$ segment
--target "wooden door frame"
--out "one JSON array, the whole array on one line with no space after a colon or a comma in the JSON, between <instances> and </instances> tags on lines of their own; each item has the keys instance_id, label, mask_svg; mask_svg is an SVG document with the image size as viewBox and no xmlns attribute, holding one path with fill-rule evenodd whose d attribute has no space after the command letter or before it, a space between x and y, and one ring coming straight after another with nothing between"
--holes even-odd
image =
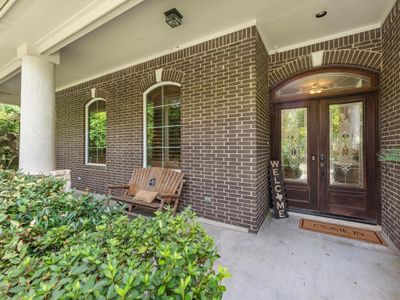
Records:
<instances>
[{"instance_id":1,"label":"wooden door frame","mask_svg":"<svg viewBox=\"0 0 400 300\"><path fill-rule=\"evenodd\" d=\"M363 149L364 155L363 159L364 173L364 188L360 188L358 192L356 187L347 187L343 186L339 187L329 186L329 176L324 177L325 183L320 185L326 189L320 189L319 199L326 197L329 190L342 189L354 194L362 194L364 189L365 195L375 195L377 200L372 203L367 201L367 203L365 214L366 214L365 219L378 221L379 217L378 191L375 182L377 177L368 175L369 174L376 174L378 169L377 167L378 162L376 153L378 149L378 144L375 142L378 140L376 122L377 122L376 118L376 100L374 95L369 93L350 96L339 97L332 99L325 99L321 100L319 107L321 119L328 119L329 111L329 105L334 104L347 103L362 102L364 107L363 118L363 124L370 126L364 126L363 133ZM330 156L329 151L328 134L329 136L329 124L325 122L320 128L320 147L325 151L326 157L325 173L328 174L328 161ZM370 147L373 141L376 143L374 147ZM378 207L372 207L367 204L372 204L378 206ZM322 178L319 174L319 179L322 180ZM326 211L329 207L324 207ZM369 119L369 123L365 122ZM376 214L376 218L372 216Z\"/></svg>"},{"instance_id":2,"label":"wooden door frame","mask_svg":"<svg viewBox=\"0 0 400 300\"><path fill-rule=\"evenodd\" d=\"M376 151L379 151L380 142L379 135L380 122L379 118L380 114L379 97L379 73L374 70L359 67L343 65L330 65L316 68L297 73L273 85L270 89L270 93L271 129L270 143L271 145L271 154L275 155L277 146L274 142L279 135L280 128L275 128L274 124L278 124L277 121L278 116L274 115L276 108L279 104L290 103L297 104L302 103L306 104L307 101L312 100L325 100L343 98L352 98L352 96L369 97L373 97L375 101L373 111L375 115L374 123L375 145ZM276 96L276 91L283 86L295 80L314 74L326 73L327 72L347 72L367 76L371 81L371 87L365 88L351 89L334 93L326 93L310 95L279 97ZM375 185L376 203L377 223L381 224L381 167L376 155L375 158L375 173L377 181ZM312 210L311 213L325 215L327 214ZM320 111L317 112L318 118L320 118Z\"/></svg>"},{"instance_id":3,"label":"wooden door frame","mask_svg":"<svg viewBox=\"0 0 400 300\"><path fill-rule=\"evenodd\" d=\"M276 112L280 111L284 105L284 109L294 109L300 107L306 107L308 111L307 118L307 129L308 127L312 135L318 135L319 133L318 129L314 127L310 126L312 121L313 117L319 119L319 115L318 108L315 101L309 101L299 100L301 101L280 102L274 104L271 111L272 113L272 117L271 119L273 124L281 124L281 115ZM272 126L271 133L271 151L272 159L278 159L280 158L275 156L280 152L280 143L273 143L272 141L279 139L281 136L281 130L280 126ZM316 178L317 174L312 173L313 169L311 164L315 164L318 162L308 159L307 168L309 171L307 180L309 187L308 193L310 197L317 198L318 185L318 181L312 182L308 181L310 177L315 176ZM313 153L311 153L311 149L315 149L318 148L317 139L307 139L307 157L310 158ZM305 183L303 182L299 182L293 181L288 184L294 187L297 187L298 191L303 187L304 189ZM317 211L318 207L317 202L313 203L310 200L309 204L312 206L309 208L303 207L303 209L309 209ZM311 195L312 189L314 189L315 195ZM302 202L302 206L306 206L306 202Z\"/></svg>"}]
</instances>

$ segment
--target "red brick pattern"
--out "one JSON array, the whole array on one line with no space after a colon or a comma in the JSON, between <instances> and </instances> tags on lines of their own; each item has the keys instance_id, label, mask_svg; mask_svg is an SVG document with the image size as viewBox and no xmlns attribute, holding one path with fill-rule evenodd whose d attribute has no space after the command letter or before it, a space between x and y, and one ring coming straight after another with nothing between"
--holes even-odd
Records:
<instances>
[{"instance_id":1,"label":"red brick pattern","mask_svg":"<svg viewBox=\"0 0 400 300\"><path fill-rule=\"evenodd\" d=\"M323 65L343 64L367 67L382 72L382 94L380 107L381 135L381 145L383 149L400 148L400 69L399 65L400 41L400 5L398 1L382 28L275 54L269 56L255 27L246 29L187 48L72 87L57 93L57 167L72 169L72 185L79 189L90 188L94 192L105 193L107 184L124 183L128 181L133 167L142 167L143 91L155 83L155 70L163 68L162 80L182 83L182 170L187 175L182 206L191 205L200 216L248 228L255 233L261 225L268 210L269 201L267 167L270 150L270 111L268 87L293 74L312 68L310 53L325 49ZM90 97L92 88L96 88L96 97L107 98L107 167L84 165L84 106ZM400 163L382 163L382 223L384 231L400 248Z\"/></svg>"},{"instance_id":2,"label":"red brick pattern","mask_svg":"<svg viewBox=\"0 0 400 300\"><path fill-rule=\"evenodd\" d=\"M97 186L102 187L106 185L106 171L105 167L97 166L85 166L85 153L84 149L85 139L85 105L91 98L91 91L86 89L75 92L73 96L67 95L58 95L56 99L56 114L57 118L56 127L56 156L58 169L71 169L71 178L74 186L83 190L89 187ZM101 190L105 193L105 188Z\"/></svg>"},{"instance_id":3,"label":"red brick pattern","mask_svg":"<svg viewBox=\"0 0 400 300\"><path fill-rule=\"evenodd\" d=\"M380 119L381 127L381 145L382 149L400 149L400 1L397 1L394 7L383 26L382 30L383 34L383 52L381 88L382 86ZM400 163L391 163L383 162L381 168L382 173L381 184L382 214L382 226L384 231L395 243L400 249Z\"/></svg>"},{"instance_id":4,"label":"red brick pattern","mask_svg":"<svg viewBox=\"0 0 400 300\"><path fill-rule=\"evenodd\" d=\"M332 40L283 52L280 52L270 55L269 64L270 73L269 78L270 84L272 85L298 72L305 71L312 68L311 53L324 50L323 65L340 64L354 65L379 70L381 62L382 46L381 29L375 29L369 31L347 36Z\"/></svg>"},{"instance_id":5,"label":"red brick pattern","mask_svg":"<svg viewBox=\"0 0 400 300\"><path fill-rule=\"evenodd\" d=\"M186 183L184 189L183 206L191 205L200 216L244 227L256 232L265 216L268 197L266 193L266 170L269 112L267 105L266 70L267 56L266 51L260 47L260 40L254 27L220 37L200 44L96 79L64 90L57 93L57 168L72 169L72 185L80 190L89 187L93 192L105 193L107 184L125 183L129 180L133 167L142 167L142 128L143 91L155 82L155 70L163 68L163 79L182 83L182 143L181 160L182 170L186 175ZM94 87L107 92L107 167L88 166L84 164L84 106L87 100L86 94ZM256 82L257 73L263 79ZM211 202L206 201L206 197L210 198Z\"/></svg>"},{"instance_id":6,"label":"red brick pattern","mask_svg":"<svg viewBox=\"0 0 400 300\"><path fill-rule=\"evenodd\" d=\"M184 74L183 72L171 69L165 69L167 70L162 70L161 82L162 81L168 81L177 83L181 84L183 79ZM156 79L155 72L153 72L141 80L139 84L139 88L141 92L144 92L153 85L157 83Z\"/></svg>"},{"instance_id":7,"label":"red brick pattern","mask_svg":"<svg viewBox=\"0 0 400 300\"><path fill-rule=\"evenodd\" d=\"M259 34L257 32L256 37L256 113L256 179L257 216L257 227L261 226L269 209L269 204L270 200L268 182L268 162L270 158L270 108L268 86L268 54Z\"/></svg>"}]
</instances>

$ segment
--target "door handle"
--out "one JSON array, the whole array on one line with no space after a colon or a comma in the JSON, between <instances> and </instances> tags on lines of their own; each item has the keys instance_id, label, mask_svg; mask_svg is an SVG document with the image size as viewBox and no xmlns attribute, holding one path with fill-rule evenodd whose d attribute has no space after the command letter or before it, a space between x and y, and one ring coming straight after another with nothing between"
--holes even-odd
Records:
<instances>
[{"instance_id":1,"label":"door handle","mask_svg":"<svg viewBox=\"0 0 400 300\"><path fill-rule=\"evenodd\" d=\"M320 175L321 177L325 175L325 165L324 160L325 162L325 158L324 154L320 154Z\"/></svg>"}]
</instances>

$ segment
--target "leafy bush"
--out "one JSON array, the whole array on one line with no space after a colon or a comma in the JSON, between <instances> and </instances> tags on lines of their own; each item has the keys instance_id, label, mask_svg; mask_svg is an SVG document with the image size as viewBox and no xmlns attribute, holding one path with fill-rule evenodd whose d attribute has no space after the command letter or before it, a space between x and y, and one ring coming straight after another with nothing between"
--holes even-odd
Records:
<instances>
[{"instance_id":1,"label":"leafy bush","mask_svg":"<svg viewBox=\"0 0 400 300\"><path fill-rule=\"evenodd\" d=\"M19 108L16 106L0 104L0 168L7 169L16 169L18 166L19 132L19 126L20 122L19 113Z\"/></svg>"},{"instance_id":2,"label":"leafy bush","mask_svg":"<svg viewBox=\"0 0 400 300\"><path fill-rule=\"evenodd\" d=\"M62 192L63 182L50 178L38 178L19 175L3 170L0 174L0 298L29 299L220 299L225 289L220 283L228 275L225 268L219 267L217 273L212 267L218 256L213 241L207 234L201 225L193 219L194 215L189 209L174 218L170 212L158 213L154 218L148 219L140 217L131 221L122 213L121 208L103 206L102 201L87 194L78 198L71 193Z\"/></svg>"}]
</instances>

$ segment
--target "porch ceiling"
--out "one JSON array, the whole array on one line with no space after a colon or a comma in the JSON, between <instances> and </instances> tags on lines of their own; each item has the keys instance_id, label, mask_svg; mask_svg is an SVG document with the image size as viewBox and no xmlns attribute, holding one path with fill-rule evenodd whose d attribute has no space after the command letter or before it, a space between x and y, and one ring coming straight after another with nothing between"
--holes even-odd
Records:
<instances>
[{"instance_id":1,"label":"porch ceiling","mask_svg":"<svg viewBox=\"0 0 400 300\"><path fill-rule=\"evenodd\" d=\"M30 41L42 47L43 53L51 53L57 50L61 50L61 64L57 66L56 73L58 89L119 69L164 52L171 51L211 38L216 35L256 23L264 41L270 53L278 49L283 50L303 44L310 44L319 40L336 37L379 27L394 4L395 0L338 0L334 1L318 0L299 1L293 0L162 0L152 0L136 1L132 0L116 1L127 4L131 3L131 8L121 11L103 22L106 23L72 40L65 39L51 44L50 39L54 34L54 29L66 24L72 19L81 16L88 17L83 13L98 12L100 7L111 0L43 0L39 1L19 0L0 21L0 102L10 101L10 94L14 96L12 103L19 97L19 82L18 71L19 66L16 60L16 48L26 41ZM163 12L175 6L184 16L182 26L172 29L165 24ZM314 14L321 10L328 10L328 15L321 19L315 19ZM12 77L10 82L3 81Z\"/></svg>"}]
</instances>

